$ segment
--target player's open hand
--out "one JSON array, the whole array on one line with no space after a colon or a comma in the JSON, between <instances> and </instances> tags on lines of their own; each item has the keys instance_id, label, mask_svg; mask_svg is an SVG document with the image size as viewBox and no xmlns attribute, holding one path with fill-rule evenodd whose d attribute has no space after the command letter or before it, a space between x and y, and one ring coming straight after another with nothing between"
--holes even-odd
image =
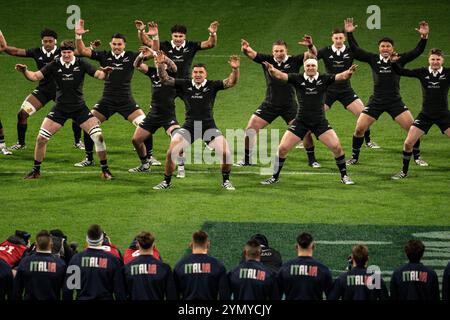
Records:
<instances>
[{"instance_id":1,"label":"player's open hand","mask_svg":"<svg viewBox=\"0 0 450 320\"><path fill-rule=\"evenodd\" d=\"M77 35L82 35L90 31L88 29L86 30L85 28L84 21L85 20L81 19L77 22L79 23L76 23L75 32Z\"/></svg>"},{"instance_id":2,"label":"player's open hand","mask_svg":"<svg viewBox=\"0 0 450 320\"><path fill-rule=\"evenodd\" d=\"M16 64L15 67L16 70L23 73L27 71L28 67L27 69L27 65L23 64Z\"/></svg>"},{"instance_id":3,"label":"player's open hand","mask_svg":"<svg viewBox=\"0 0 450 320\"><path fill-rule=\"evenodd\" d=\"M90 45L91 49L95 50L96 49L100 47L101 45L101 40L97 39L95 40L90 42Z\"/></svg>"},{"instance_id":4,"label":"player's open hand","mask_svg":"<svg viewBox=\"0 0 450 320\"><path fill-rule=\"evenodd\" d=\"M419 24L419 28L415 28L416 31L420 33L421 37L425 38L426 37L428 36L429 30L429 26L427 22L425 21L421 21Z\"/></svg>"},{"instance_id":5,"label":"player's open hand","mask_svg":"<svg viewBox=\"0 0 450 320\"><path fill-rule=\"evenodd\" d=\"M228 61L228 62L230 65L232 69L236 69L239 68L240 64L240 57L237 55L231 55Z\"/></svg>"},{"instance_id":6,"label":"player's open hand","mask_svg":"<svg viewBox=\"0 0 450 320\"><path fill-rule=\"evenodd\" d=\"M113 67L109 66L105 66L107 67L100 67L101 72L102 70L105 74L109 74L114 71Z\"/></svg>"},{"instance_id":7,"label":"player's open hand","mask_svg":"<svg viewBox=\"0 0 450 320\"><path fill-rule=\"evenodd\" d=\"M313 45L312 37L309 35L305 34L303 38L303 39L298 42L299 45L308 46Z\"/></svg>"},{"instance_id":8,"label":"player's open hand","mask_svg":"<svg viewBox=\"0 0 450 320\"><path fill-rule=\"evenodd\" d=\"M352 74L355 72L358 66L359 65L353 64L348 70L349 73Z\"/></svg>"},{"instance_id":9,"label":"player's open hand","mask_svg":"<svg viewBox=\"0 0 450 320\"><path fill-rule=\"evenodd\" d=\"M390 59L389 57L390 61L395 63L396 62L400 59L401 56L396 52L393 52L390 57Z\"/></svg>"},{"instance_id":10,"label":"player's open hand","mask_svg":"<svg viewBox=\"0 0 450 320\"><path fill-rule=\"evenodd\" d=\"M241 39L241 51L245 52L246 51L248 50L249 46L249 42L244 39Z\"/></svg>"},{"instance_id":11,"label":"player's open hand","mask_svg":"<svg viewBox=\"0 0 450 320\"><path fill-rule=\"evenodd\" d=\"M145 56L143 57L150 58L154 58L152 57L156 56L156 52L149 47L147 46L141 46L139 49L139 51Z\"/></svg>"},{"instance_id":12,"label":"player's open hand","mask_svg":"<svg viewBox=\"0 0 450 320\"><path fill-rule=\"evenodd\" d=\"M146 33L147 35L152 37L153 36L157 36L159 31L158 30L158 24L156 22L152 21L150 22L148 22L148 32Z\"/></svg>"},{"instance_id":13,"label":"player's open hand","mask_svg":"<svg viewBox=\"0 0 450 320\"><path fill-rule=\"evenodd\" d=\"M165 56L163 52L164 51L159 50L157 53L157 54L155 58L155 63L158 64L163 64L165 60Z\"/></svg>"},{"instance_id":14,"label":"player's open hand","mask_svg":"<svg viewBox=\"0 0 450 320\"><path fill-rule=\"evenodd\" d=\"M354 23L353 18L348 18L344 20L345 33L346 32L354 32L357 27L357 25L354 25Z\"/></svg>"},{"instance_id":15,"label":"player's open hand","mask_svg":"<svg viewBox=\"0 0 450 320\"><path fill-rule=\"evenodd\" d=\"M263 61L262 63L269 72L273 71L274 69L273 65L266 61Z\"/></svg>"},{"instance_id":16,"label":"player's open hand","mask_svg":"<svg viewBox=\"0 0 450 320\"><path fill-rule=\"evenodd\" d=\"M134 22L137 30L144 31L145 31L145 23L144 25L143 21L139 20L135 20Z\"/></svg>"},{"instance_id":17,"label":"player's open hand","mask_svg":"<svg viewBox=\"0 0 450 320\"><path fill-rule=\"evenodd\" d=\"M219 22L217 21L213 21L210 25L208 29L208 30L210 33L214 33L217 32L219 24Z\"/></svg>"}]
</instances>

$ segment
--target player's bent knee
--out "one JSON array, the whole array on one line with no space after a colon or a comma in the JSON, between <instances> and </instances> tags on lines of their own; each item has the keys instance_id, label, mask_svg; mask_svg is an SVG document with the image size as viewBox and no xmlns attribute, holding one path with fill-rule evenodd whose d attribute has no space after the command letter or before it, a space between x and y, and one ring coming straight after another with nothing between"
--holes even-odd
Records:
<instances>
[{"instance_id":1,"label":"player's bent knee","mask_svg":"<svg viewBox=\"0 0 450 320\"><path fill-rule=\"evenodd\" d=\"M94 143L97 152L107 151L106 150L106 145L102 134L102 130L99 126L95 126L89 130L89 135Z\"/></svg>"},{"instance_id":2,"label":"player's bent knee","mask_svg":"<svg viewBox=\"0 0 450 320\"><path fill-rule=\"evenodd\" d=\"M37 138L37 142L40 143L47 143L50 138L52 137L52 133L44 128L40 128L39 133Z\"/></svg>"},{"instance_id":3,"label":"player's bent knee","mask_svg":"<svg viewBox=\"0 0 450 320\"><path fill-rule=\"evenodd\" d=\"M144 120L146 116L142 114L142 115L137 116L132 122L135 127L139 127L139 126Z\"/></svg>"},{"instance_id":4,"label":"player's bent knee","mask_svg":"<svg viewBox=\"0 0 450 320\"><path fill-rule=\"evenodd\" d=\"M24 112L27 116L27 117L32 115L33 114L37 111L36 109L29 101L25 100L22 104L19 112Z\"/></svg>"}]
</instances>

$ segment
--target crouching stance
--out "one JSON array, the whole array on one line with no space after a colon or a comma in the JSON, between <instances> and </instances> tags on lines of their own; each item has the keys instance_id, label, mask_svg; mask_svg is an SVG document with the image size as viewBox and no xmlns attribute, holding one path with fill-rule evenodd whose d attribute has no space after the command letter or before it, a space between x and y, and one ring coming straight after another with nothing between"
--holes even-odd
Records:
<instances>
[{"instance_id":1,"label":"crouching stance","mask_svg":"<svg viewBox=\"0 0 450 320\"><path fill-rule=\"evenodd\" d=\"M341 174L341 182L345 184L354 184L347 174L344 152L335 131L331 127L325 117L323 106L323 99L328 86L336 81L344 81L349 79L357 66L353 65L347 70L341 73L334 75L319 75L317 60L310 57L304 63L304 74L291 73L287 74L279 71L270 64L266 62L264 63L271 76L284 82L290 83L296 88L299 105L298 112L295 121L288 129L282 138L276 156L273 176L261 183L265 185L273 184L278 182L280 173L289 151L297 145L305 137L308 132L312 132L324 145L333 152L336 162Z\"/></svg>"},{"instance_id":2,"label":"crouching stance","mask_svg":"<svg viewBox=\"0 0 450 320\"><path fill-rule=\"evenodd\" d=\"M25 179L35 179L40 177L40 167L45 155L47 144L49 140L64 124L66 120L71 119L77 123L85 132L89 134L95 145L97 153L100 159L103 179L109 180L113 177L109 170L107 163L106 148L102 132L98 121L90 112L85 103L83 96L83 86L85 74L100 80L104 80L112 70L111 66L98 70L93 66L86 62L74 56L75 47L73 41L69 40L64 40L61 46L61 58L48 64L40 70L35 72L29 71L26 65L17 64L15 68L25 76L29 81L39 81L47 77L54 77L57 87L56 100L56 104L47 115L42 124L36 141L33 170L25 176Z\"/></svg>"}]
</instances>

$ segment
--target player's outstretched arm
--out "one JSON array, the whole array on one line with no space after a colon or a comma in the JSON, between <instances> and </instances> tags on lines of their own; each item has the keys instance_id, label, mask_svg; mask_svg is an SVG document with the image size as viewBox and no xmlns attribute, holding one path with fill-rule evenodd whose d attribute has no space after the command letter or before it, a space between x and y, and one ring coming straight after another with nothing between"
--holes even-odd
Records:
<instances>
[{"instance_id":1,"label":"player's outstretched arm","mask_svg":"<svg viewBox=\"0 0 450 320\"><path fill-rule=\"evenodd\" d=\"M148 67L144 62L145 59L153 59L153 58L156 54L152 49L146 46L143 46L139 48L140 53L136 58L133 64L134 67L144 74L148 72Z\"/></svg>"},{"instance_id":2,"label":"player's outstretched arm","mask_svg":"<svg viewBox=\"0 0 450 320\"><path fill-rule=\"evenodd\" d=\"M240 68L240 60L239 56L235 55L230 56L230 57L228 62L232 69L232 71L229 76L225 79L223 81L224 88L227 89L232 87L236 85L239 79L240 75L239 66Z\"/></svg>"},{"instance_id":3,"label":"player's outstretched arm","mask_svg":"<svg viewBox=\"0 0 450 320\"><path fill-rule=\"evenodd\" d=\"M213 21L210 25L208 29L209 32L209 36L208 40L201 42L201 49L210 49L215 47L217 43L217 32L219 24L219 22L217 21Z\"/></svg>"},{"instance_id":4,"label":"player's outstretched arm","mask_svg":"<svg viewBox=\"0 0 450 320\"><path fill-rule=\"evenodd\" d=\"M8 46L7 43L6 39L1 31L0 32L0 52L4 52L3 51L8 54L14 56L25 57L26 55L26 50L24 49Z\"/></svg>"},{"instance_id":5,"label":"player's outstretched arm","mask_svg":"<svg viewBox=\"0 0 450 320\"><path fill-rule=\"evenodd\" d=\"M138 32L138 37L140 41L141 41L143 45L151 47L152 46L152 42L147 34L146 35L145 29L145 25L143 21L139 20L135 20L135 25Z\"/></svg>"},{"instance_id":6,"label":"player's outstretched arm","mask_svg":"<svg viewBox=\"0 0 450 320\"><path fill-rule=\"evenodd\" d=\"M158 70L159 78L160 78L163 85L174 86L175 86L175 80L174 78L169 76L166 70L165 63L164 64L165 59L165 55L162 51L158 51L157 55L155 58L155 64Z\"/></svg>"},{"instance_id":7,"label":"player's outstretched arm","mask_svg":"<svg viewBox=\"0 0 450 320\"><path fill-rule=\"evenodd\" d=\"M286 82L288 81L288 74L285 73L280 71L273 67L273 65L265 61L263 62L262 62L272 77L281 81Z\"/></svg>"},{"instance_id":8,"label":"player's outstretched arm","mask_svg":"<svg viewBox=\"0 0 450 320\"><path fill-rule=\"evenodd\" d=\"M27 65L21 64L16 64L15 67L15 69L23 74L27 80L35 82L44 79L44 76L41 71L32 72L34 71L29 71Z\"/></svg>"},{"instance_id":9,"label":"player's outstretched arm","mask_svg":"<svg viewBox=\"0 0 450 320\"><path fill-rule=\"evenodd\" d=\"M164 57L164 63L166 64L167 68L167 70L173 73L176 73L177 71L177 66L169 57L165 56Z\"/></svg>"},{"instance_id":10,"label":"player's outstretched arm","mask_svg":"<svg viewBox=\"0 0 450 320\"><path fill-rule=\"evenodd\" d=\"M75 36L76 42L75 40L76 46L76 54L82 56L89 57L89 59L92 55L92 51L91 49L86 47L82 39L82 36L89 31L84 28L84 20L80 19L75 28Z\"/></svg>"},{"instance_id":11,"label":"player's outstretched arm","mask_svg":"<svg viewBox=\"0 0 450 320\"><path fill-rule=\"evenodd\" d=\"M302 40L301 40L297 43L300 45L306 46L308 49L309 53L314 54L312 55L317 56L318 52L317 49L313 43L312 37L309 35L305 34Z\"/></svg>"},{"instance_id":12,"label":"player's outstretched arm","mask_svg":"<svg viewBox=\"0 0 450 320\"><path fill-rule=\"evenodd\" d=\"M420 69L415 69L411 70L403 68L399 63L397 63L400 59L401 57L395 52L391 55L390 59L392 63L392 69L393 69L395 73L399 74L399 75L407 77L420 78Z\"/></svg>"},{"instance_id":13,"label":"player's outstretched arm","mask_svg":"<svg viewBox=\"0 0 450 320\"><path fill-rule=\"evenodd\" d=\"M351 50L353 53L355 58L358 60L365 62L370 62L370 59L372 54L360 48L353 34L357 27L357 25L354 25L353 18L348 18L344 20L344 28L347 35L348 42Z\"/></svg>"},{"instance_id":14,"label":"player's outstretched arm","mask_svg":"<svg viewBox=\"0 0 450 320\"><path fill-rule=\"evenodd\" d=\"M158 27L157 23L153 21L149 22L148 23L148 31L146 34L152 41L151 48L156 52L160 50L159 30Z\"/></svg>"},{"instance_id":15,"label":"player's outstretched arm","mask_svg":"<svg viewBox=\"0 0 450 320\"><path fill-rule=\"evenodd\" d=\"M429 26L427 22L422 20L419 24L419 28L415 28L415 29L420 35L420 40L416 46L415 48L408 52L401 54L401 56L398 62L401 66L415 59L421 55L424 51L426 46L429 32Z\"/></svg>"},{"instance_id":16,"label":"player's outstretched arm","mask_svg":"<svg viewBox=\"0 0 450 320\"><path fill-rule=\"evenodd\" d=\"M256 57L257 53L257 52L250 47L249 43L245 39L241 39L241 51L248 57L253 60Z\"/></svg>"},{"instance_id":17,"label":"player's outstretched arm","mask_svg":"<svg viewBox=\"0 0 450 320\"><path fill-rule=\"evenodd\" d=\"M344 81L350 79L350 78L357 68L359 66L355 64L353 64L349 69L343 72L339 73L335 75L335 81Z\"/></svg>"}]
</instances>

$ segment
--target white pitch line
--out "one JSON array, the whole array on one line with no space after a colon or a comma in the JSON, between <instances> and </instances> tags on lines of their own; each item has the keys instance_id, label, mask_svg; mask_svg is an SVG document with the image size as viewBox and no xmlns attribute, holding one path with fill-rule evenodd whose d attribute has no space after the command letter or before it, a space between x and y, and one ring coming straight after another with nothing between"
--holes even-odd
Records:
<instances>
[{"instance_id":1,"label":"white pitch line","mask_svg":"<svg viewBox=\"0 0 450 320\"><path fill-rule=\"evenodd\" d=\"M46 174L97 174L100 172L98 171L49 171L41 170L41 173ZM284 175L337 175L340 173L316 172L303 172L291 171L287 171L282 173ZM116 170L112 169L113 174L115 173L135 175L148 175L154 172L136 173L131 173L127 171L121 170ZM256 171L232 171L232 175L252 174L256 175L267 176L269 175L262 175ZM186 171L186 175L195 174L208 174L216 172L214 171ZM26 174L26 171L9 171L1 172L0 170L0 175L5 174Z\"/></svg>"}]
</instances>

